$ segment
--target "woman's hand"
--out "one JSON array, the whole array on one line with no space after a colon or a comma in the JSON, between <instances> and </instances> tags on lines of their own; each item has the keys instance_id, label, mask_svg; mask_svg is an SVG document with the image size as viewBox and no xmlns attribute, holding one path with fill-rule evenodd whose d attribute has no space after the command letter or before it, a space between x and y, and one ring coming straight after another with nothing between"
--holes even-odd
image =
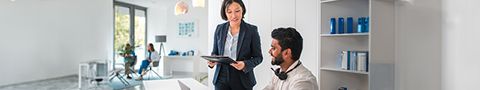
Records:
<instances>
[{"instance_id":1,"label":"woman's hand","mask_svg":"<svg viewBox=\"0 0 480 90\"><path fill-rule=\"evenodd\" d=\"M208 63L209 68L213 68L216 64L217 66L217 62L208 61L207 63Z\"/></svg>"},{"instance_id":2,"label":"woman's hand","mask_svg":"<svg viewBox=\"0 0 480 90\"><path fill-rule=\"evenodd\" d=\"M245 66L245 65L244 61L236 61L236 63L231 63L230 65L237 69L238 70L244 71L243 70Z\"/></svg>"}]
</instances>

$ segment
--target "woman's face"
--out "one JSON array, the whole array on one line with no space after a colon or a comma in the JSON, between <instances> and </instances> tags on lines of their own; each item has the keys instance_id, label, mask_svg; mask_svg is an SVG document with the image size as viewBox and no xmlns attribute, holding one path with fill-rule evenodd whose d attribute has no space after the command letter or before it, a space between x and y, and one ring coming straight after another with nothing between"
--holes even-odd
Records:
<instances>
[{"instance_id":1,"label":"woman's face","mask_svg":"<svg viewBox=\"0 0 480 90\"><path fill-rule=\"evenodd\" d=\"M242 18L243 12L242 8L237 2L233 2L232 4L227 7L226 11L225 11L229 22L231 23L229 24L236 25L240 25L240 23L243 17Z\"/></svg>"},{"instance_id":2,"label":"woman's face","mask_svg":"<svg viewBox=\"0 0 480 90\"><path fill-rule=\"evenodd\" d=\"M149 45L147 45L147 49L148 51L152 51L152 47Z\"/></svg>"}]
</instances>

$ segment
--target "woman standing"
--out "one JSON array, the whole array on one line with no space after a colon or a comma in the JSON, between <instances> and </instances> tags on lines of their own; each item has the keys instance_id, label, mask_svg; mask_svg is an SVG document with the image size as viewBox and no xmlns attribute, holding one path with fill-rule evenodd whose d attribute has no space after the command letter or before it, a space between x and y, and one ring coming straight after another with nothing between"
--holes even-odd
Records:
<instances>
[{"instance_id":1,"label":"woman standing","mask_svg":"<svg viewBox=\"0 0 480 90\"><path fill-rule=\"evenodd\" d=\"M243 20L246 10L244 3L240 0L223 0L221 11L221 15L222 19L228 21L218 25L215 32L214 39L214 44L213 48L212 55L227 56L237 61L236 63L228 64L219 63L215 62L208 62L208 66L213 69L216 65L216 71L214 75L213 83L216 90L251 90L256 83L254 75L253 69L262 62L263 56L262 58L260 39L256 26L247 23Z\"/></svg>"}]
</instances>

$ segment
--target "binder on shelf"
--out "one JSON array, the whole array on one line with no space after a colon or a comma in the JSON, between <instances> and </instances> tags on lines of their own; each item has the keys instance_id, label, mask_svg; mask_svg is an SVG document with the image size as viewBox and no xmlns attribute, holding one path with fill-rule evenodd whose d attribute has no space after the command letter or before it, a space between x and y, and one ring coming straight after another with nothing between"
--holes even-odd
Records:
<instances>
[{"instance_id":1,"label":"binder on shelf","mask_svg":"<svg viewBox=\"0 0 480 90\"><path fill-rule=\"evenodd\" d=\"M363 17L359 17L358 20L357 24L358 22L357 27L357 31L358 33L362 33L363 31L363 21L364 23Z\"/></svg>"},{"instance_id":2,"label":"binder on shelf","mask_svg":"<svg viewBox=\"0 0 480 90\"><path fill-rule=\"evenodd\" d=\"M342 63L341 64L341 69L346 70L348 70L348 66L349 68L348 63L349 63L348 60L348 55L349 51L342 51L341 54L342 57L341 58Z\"/></svg>"},{"instance_id":3,"label":"binder on shelf","mask_svg":"<svg viewBox=\"0 0 480 90\"><path fill-rule=\"evenodd\" d=\"M341 70L359 71L362 72L368 72L368 51L341 51L340 56L337 63L340 65L338 65Z\"/></svg>"},{"instance_id":4,"label":"binder on shelf","mask_svg":"<svg viewBox=\"0 0 480 90\"><path fill-rule=\"evenodd\" d=\"M337 56L337 60L336 65L337 67L335 68L342 69L343 58L342 60L343 57L343 54L342 53L344 52L340 52Z\"/></svg>"},{"instance_id":5,"label":"binder on shelf","mask_svg":"<svg viewBox=\"0 0 480 90\"><path fill-rule=\"evenodd\" d=\"M336 34L336 17L335 19L334 17L330 19L330 34Z\"/></svg>"},{"instance_id":6,"label":"binder on shelf","mask_svg":"<svg viewBox=\"0 0 480 90\"><path fill-rule=\"evenodd\" d=\"M345 26L345 21L343 17L339 17L338 20L338 34L342 34L345 32L345 28L344 30Z\"/></svg>"},{"instance_id":7,"label":"binder on shelf","mask_svg":"<svg viewBox=\"0 0 480 90\"><path fill-rule=\"evenodd\" d=\"M354 33L353 26L353 18L351 17L347 17L347 27L346 25L347 28L346 33Z\"/></svg>"},{"instance_id":8,"label":"binder on shelf","mask_svg":"<svg viewBox=\"0 0 480 90\"><path fill-rule=\"evenodd\" d=\"M359 52L357 53L358 63L358 68L357 66L358 70L359 71L367 72L368 61L367 58L367 52Z\"/></svg>"},{"instance_id":9,"label":"binder on shelf","mask_svg":"<svg viewBox=\"0 0 480 90\"><path fill-rule=\"evenodd\" d=\"M350 60L350 70L356 71L357 69L357 56L356 58L357 54L356 56L357 52L355 51L350 51L350 56L349 54Z\"/></svg>"},{"instance_id":10,"label":"binder on shelf","mask_svg":"<svg viewBox=\"0 0 480 90\"><path fill-rule=\"evenodd\" d=\"M364 27L363 32L369 32L369 17L364 17L364 19L363 23Z\"/></svg>"},{"instance_id":11,"label":"binder on shelf","mask_svg":"<svg viewBox=\"0 0 480 90\"><path fill-rule=\"evenodd\" d=\"M351 51L347 51L347 70L351 70Z\"/></svg>"}]
</instances>

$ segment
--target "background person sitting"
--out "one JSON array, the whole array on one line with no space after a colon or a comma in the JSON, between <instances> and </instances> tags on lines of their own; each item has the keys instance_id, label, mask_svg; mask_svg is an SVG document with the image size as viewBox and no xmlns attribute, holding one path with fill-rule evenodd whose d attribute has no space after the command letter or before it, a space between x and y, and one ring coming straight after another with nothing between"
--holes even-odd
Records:
<instances>
[{"instance_id":1,"label":"background person sitting","mask_svg":"<svg viewBox=\"0 0 480 90\"><path fill-rule=\"evenodd\" d=\"M140 75L140 77L136 79L138 80L142 80L144 75L147 73L145 69L147 69L147 68L151 62L155 60L159 60L159 54L156 52L152 43L149 43L147 47L148 55L147 53L148 57L144 60L143 60L139 69L138 72Z\"/></svg>"},{"instance_id":2,"label":"background person sitting","mask_svg":"<svg viewBox=\"0 0 480 90\"><path fill-rule=\"evenodd\" d=\"M124 58L125 68L125 75L127 75L127 79L132 79L132 77L128 74L132 73L130 71L130 67L133 66L134 63L136 59L136 56L134 51L131 45L127 43L124 48L123 53L121 54Z\"/></svg>"}]
</instances>

